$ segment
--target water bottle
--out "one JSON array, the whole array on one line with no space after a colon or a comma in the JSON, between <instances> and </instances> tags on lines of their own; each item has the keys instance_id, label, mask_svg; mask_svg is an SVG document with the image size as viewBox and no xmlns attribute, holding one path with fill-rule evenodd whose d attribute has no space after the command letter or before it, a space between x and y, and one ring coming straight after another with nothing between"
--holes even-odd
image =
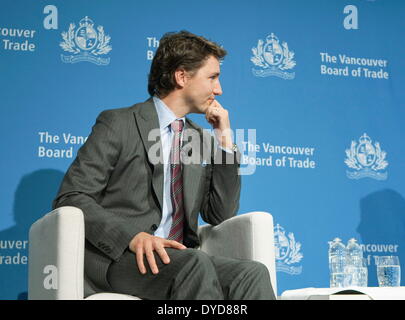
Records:
<instances>
[{"instance_id":1,"label":"water bottle","mask_svg":"<svg viewBox=\"0 0 405 320\"><path fill-rule=\"evenodd\" d=\"M346 262L346 249L344 245L339 238L335 238L333 241L329 242L329 258L330 280L330 288L339 287L344 287L344 270Z\"/></svg>"},{"instance_id":2,"label":"water bottle","mask_svg":"<svg viewBox=\"0 0 405 320\"><path fill-rule=\"evenodd\" d=\"M364 261L363 256L363 252L361 246L357 243L356 239L352 238L348 242L346 249L347 255L346 259L345 274L345 287L352 286L367 286L367 268Z\"/></svg>"},{"instance_id":3,"label":"water bottle","mask_svg":"<svg viewBox=\"0 0 405 320\"><path fill-rule=\"evenodd\" d=\"M357 243L357 239L353 238L348 241L348 243L346 248L347 254L347 261L351 266L358 267L362 267L363 253L361 246Z\"/></svg>"}]
</instances>

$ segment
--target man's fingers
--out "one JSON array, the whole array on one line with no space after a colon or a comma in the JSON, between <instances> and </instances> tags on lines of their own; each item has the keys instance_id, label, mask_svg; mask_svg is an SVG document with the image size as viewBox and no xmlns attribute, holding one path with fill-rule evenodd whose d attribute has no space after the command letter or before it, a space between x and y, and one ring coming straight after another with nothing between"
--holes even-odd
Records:
<instances>
[{"instance_id":1,"label":"man's fingers","mask_svg":"<svg viewBox=\"0 0 405 320\"><path fill-rule=\"evenodd\" d=\"M160 246L155 247L156 252L157 252L161 259L163 263L167 264L170 263L170 259L166 251L163 246L159 245Z\"/></svg>"},{"instance_id":2,"label":"man's fingers","mask_svg":"<svg viewBox=\"0 0 405 320\"><path fill-rule=\"evenodd\" d=\"M151 244L148 244L145 249L145 252L146 258L153 274L157 274L159 272L153 252L153 248Z\"/></svg>"},{"instance_id":3,"label":"man's fingers","mask_svg":"<svg viewBox=\"0 0 405 320\"><path fill-rule=\"evenodd\" d=\"M210 105L211 108L223 108L221 104L214 98L214 99Z\"/></svg>"},{"instance_id":4,"label":"man's fingers","mask_svg":"<svg viewBox=\"0 0 405 320\"><path fill-rule=\"evenodd\" d=\"M166 247L171 247L177 249L187 249L187 247L180 243L176 241L172 240L167 240L164 245Z\"/></svg>"},{"instance_id":5,"label":"man's fingers","mask_svg":"<svg viewBox=\"0 0 405 320\"><path fill-rule=\"evenodd\" d=\"M220 117L219 112L220 111L213 109L215 108L209 108L211 109L207 111L206 116L206 120L212 124L219 120Z\"/></svg>"},{"instance_id":6,"label":"man's fingers","mask_svg":"<svg viewBox=\"0 0 405 320\"><path fill-rule=\"evenodd\" d=\"M170 263L170 258L164 248L169 247L179 249L187 249L184 245L176 241L172 240L168 240L157 237L147 237L144 239L137 239L139 240L136 244L132 246L132 251L135 252L138 268L141 274L147 274L147 269L144 262L145 257L148 264L153 274L158 274L159 271L154 253L155 250L164 264Z\"/></svg>"},{"instance_id":7,"label":"man's fingers","mask_svg":"<svg viewBox=\"0 0 405 320\"><path fill-rule=\"evenodd\" d=\"M144 253L142 247L141 247L136 250L136 259L139 271L142 273L140 274L144 274L146 273L146 269L144 263Z\"/></svg>"}]
</instances>

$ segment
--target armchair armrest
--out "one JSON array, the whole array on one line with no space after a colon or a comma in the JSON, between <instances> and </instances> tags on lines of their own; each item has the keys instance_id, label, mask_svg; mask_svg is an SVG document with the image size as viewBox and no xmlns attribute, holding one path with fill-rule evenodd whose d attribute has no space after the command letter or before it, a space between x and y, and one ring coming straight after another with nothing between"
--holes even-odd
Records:
<instances>
[{"instance_id":1,"label":"armchair armrest","mask_svg":"<svg viewBox=\"0 0 405 320\"><path fill-rule=\"evenodd\" d=\"M82 211L78 208L65 206L54 210L35 222L30 228L29 237L29 299L45 299L49 300L70 299L74 300L83 299L84 273L84 219Z\"/></svg>"},{"instance_id":2,"label":"armchair armrest","mask_svg":"<svg viewBox=\"0 0 405 320\"><path fill-rule=\"evenodd\" d=\"M219 255L232 258L249 259L263 263L268 268L270 275L272 284L276 297L277 295L277 289L275 259L274 241L273 218L271 214L264 212L252 212L233 217L216 226L206 225L200 226L198 231L201 242L201 250L212 255Z\"/></svg>"}]
</instances>

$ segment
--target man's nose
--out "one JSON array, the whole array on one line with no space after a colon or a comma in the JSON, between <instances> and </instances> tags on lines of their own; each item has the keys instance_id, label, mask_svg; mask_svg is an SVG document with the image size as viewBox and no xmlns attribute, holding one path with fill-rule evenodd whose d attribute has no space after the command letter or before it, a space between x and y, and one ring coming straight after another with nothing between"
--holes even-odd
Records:
<instances>
[{"instance_id":1,"label":"man's nose","mask_svg":"<svg viewBox=\"0 0 405 320\"><path fill-rule=\"evenodd\" d=\"M218 95L222 95L222 90L221 85L219 81L218 80L214 88L213 93L213 94L217 96Z\"/></svg>"}]
</instances>

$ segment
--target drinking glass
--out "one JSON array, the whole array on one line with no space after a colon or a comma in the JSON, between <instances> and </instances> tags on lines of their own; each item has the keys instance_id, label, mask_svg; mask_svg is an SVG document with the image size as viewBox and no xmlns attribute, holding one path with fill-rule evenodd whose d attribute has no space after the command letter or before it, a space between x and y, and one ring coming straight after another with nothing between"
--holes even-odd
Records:
<instances>
[{"instance_id":1,"label":"drinking glass","mask_svg":"<svg viewBox=\"0 0 405 320\"><path fill-rule=\"evenodd\" d=\"M375 261L377 269L377 274L378 282L380 287L400 287L400 277L401 273L400 269L399 256L375 256Z\"/></svg>"}]
</instances>

